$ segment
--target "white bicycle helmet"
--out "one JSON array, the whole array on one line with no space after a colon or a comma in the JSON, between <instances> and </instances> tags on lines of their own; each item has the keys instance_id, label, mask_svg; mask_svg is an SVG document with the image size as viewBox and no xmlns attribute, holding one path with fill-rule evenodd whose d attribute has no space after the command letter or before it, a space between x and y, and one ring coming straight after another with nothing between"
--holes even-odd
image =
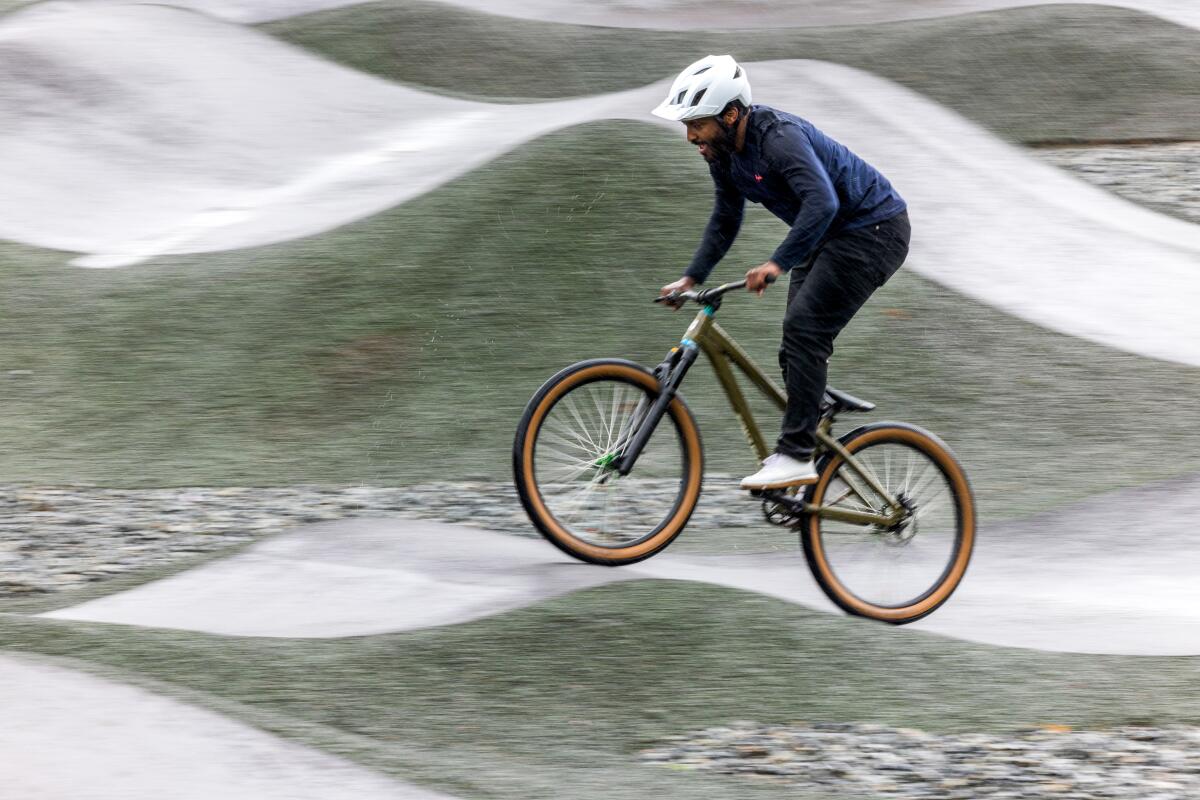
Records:
<instances>
[{"instance_id":1,"label":"white bicycle helmet","mask_svg":"<svg viewBox=\"0 0 1200 800\"><path fill-rule=\"evenodd\" d=\"M729 55L709 55L686 68L674 81L666 99L651 112L655 115L673 121L681 121L718 115L732 100L740 100L746 107L751 105L751 89L744 69Z\"/></svg>"}]
</instances>

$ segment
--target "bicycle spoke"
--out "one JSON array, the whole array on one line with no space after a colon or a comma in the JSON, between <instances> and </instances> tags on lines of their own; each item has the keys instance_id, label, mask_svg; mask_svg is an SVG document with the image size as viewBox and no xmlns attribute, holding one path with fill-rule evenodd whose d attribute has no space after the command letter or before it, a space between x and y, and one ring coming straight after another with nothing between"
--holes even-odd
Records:
<instances>
[{"instance_id":1,"label":"bicycle spoke","mask_svg":"<svg viewBox=\"0 0 1200 800\"><path fill-rule=\"evenodd\" d=\"M607 534L609 530L607 525L609 509L611 498L611 492L605 491L603 498L603 506L601 514L600 527L600 531Z\"/></svg>"},{"instance_id":2,"label":"bicycle spoke","mask_svg":"<svg viewBox=\"0 0 1200 800\"><path fill-rule=\"evenodd\" d=\"M831 507L836 506L852 494L852 490L848 489L843 490L832 500L830 500L825 503L826 506ZM830 489L833 489L832 483Z\"/></svg>"},{"instance_id":3,"label":"bicycle spoke","mask_svg":"<svg viewBox=\"0 0 1200 800\"><path fill-rule=\"evenodd\" d=\"M846 510L859 511L867 513L877 513L875 509L863 503L855 490L851 488L847 488L837 500L823 504L829 507L838 506Z\"/></svg>"},{"instance_id":4,"label":"bicycle spoke","mask_svg":"<svg viewBox=\"0 0 1200 800\"><path fill-rule=\"evenodd\" d=\"M548 418L544 425L544 431L554 436L560 441L568 446L572 446L585 453L592 453L593 449L591 444L573 429L568 427L561 421L555 418Z\"/></svg>"},{"instance_id":5,"label":"bicycle spoke","mask_svg":"<svg viewBox=\"0 0 1200 800\"><path fill-rule=\"evenodd\" d=\"M548 472L548 476L553 476L557 477L565 475L574 476L595 468L591 462L571 462L561 461L551 458L547 458L542 463L549 465Z\"/></svg>"},{"instance_id":6,"label":"bicycle spoke","mask_svg":"<svg viewBox=\"0 0 1200 800\"><path fill-rule=\"evenodd\" d=\"M564 402L567 406L568 410L574 417L580 428L580 432L594 452L600 452L599 448L593 438L578 409L574 398L568 394L559 402Z\"/></svg>"},{"instance_id":7,"label":"bicycle spoke","mask_svg":"<svg viewBox=\"0 0 1200 800\"><path fill-rule=\"evenodd\" d=\"M930 486L941 477L940 472L930 461L914 479L912 485L906 488L906 495L910 497L919 497L922 491Z\"/></svg>"},{"instance_id":8,"label":"bicycle spoke","mask_svg":"<svg viewBox=\"0 0 1200 800\"><path fill-rule=\"evenodd\" d=\"M593 468L589 465L574 468L565 468L548 473L546 477L552 480L539 482L549 485L559 484L564 485L568 483L576 484L580 481L576 480Z\"/></svg>"},{"instance_id":9,"label":"bicycle spoke","mask_svg":"<svg viewBox=\"0 0 1200 800\"><path fill-rule=\"evenodd\" d=\"M594 386L589 386L587 393L596 409L598 422L597 437L597 442L603 442L603 451L607 453L611 438L611 431L609 427L609 421L603 406L598 392L593 390Z\"/></svg>"},{"instance_id":10,"label":"bicycle spoke","mask_svg":"<svg viewBox=\"0 0 1200 800\"><path fill-rule=\"evenodd\" d=\"M619 421L626 387L613 386L612 395L608 416L608 432L606 446L606 452L615 452L616 442L620 432Z\"/></svg>"},{"instance_id":11,"label":"bicycle spoke","mask_svg":"<svg viewBox=\"0 0 1200 800\"><path fill-rule=\"evenodd\" d=\"M566 464L549 460L551 467L545 472L545 477L552 480L574 480L579 476L592 470L597 469L590 462L578 464Z\"/></svg>"},{"instance_id":12,"label":"bicycle spoke","mask_svg":"<svg viewBox=\"0 0 1200 800\"><path fill-rule=\"evenodd\" d=\"M859 485L857 479L851 476L851 469L846 464L842 464L838 469L838 477L859 499L863 504L863 510L872 511L876 510L871 504L871 499L864 493L869 491L874 494L873 490Z\"/></svg>"},{"instance_id":13,"label":"bicycle spoke","mask_svg":"<svg viewBox=\"0 0 1200 800\"><path fill-rule=\"evenodd\" d=\"M934 501L939 501L942 496L948 493L949 489L949 485L943 485L932 495L924 499L919 503L918 508L914 516L918 520L930 514L933 510L942 508L944 504Z\"/></svg>"},{"instance_id":14,"label":"bicycle spoke","mask_svg":"<svg viewBox=\"0 0 1200 800\"><path fill-rule=\"evenodd\" d=\"M596 457L592 454L586 454L581 457L577 454L559 449L554 445L558 443L552 440L558 435L548 432L546 437L552 441L539 442L536 452L539 458L544 457L555 462L574 465L579 464L593 464Z\"/></svg>"},{"instance_id":15,"label":"bicycle spoke","mask_svg":"<svg viewBox=\"0 0 1200 800\"><path fill-rule=\"evenodd\" d=\"M915 502L920 503L930 491L942 492L948 488L940 472L935 470L927 480L914 487L910 496Z\"/></svg>"},{"instance_id":16,"label":"bicycle spoke","mask_svg":"<svg viewBox=\"0 0 1200 800\"><path fill-rule=\"evenodd\" d=\"M572 518L579 510L581 505L585 502L591 499L594 495L595 479L579 489L574 494L566 498L565 502L568 506L567 515Z\"/></svg>"}]
</instances>

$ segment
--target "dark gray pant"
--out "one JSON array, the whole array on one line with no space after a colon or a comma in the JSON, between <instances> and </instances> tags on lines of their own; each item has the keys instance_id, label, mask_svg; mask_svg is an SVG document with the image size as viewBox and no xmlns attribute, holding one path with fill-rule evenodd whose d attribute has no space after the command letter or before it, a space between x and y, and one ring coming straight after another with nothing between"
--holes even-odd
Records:
<instances>
[{"instance_id":1,"label":"dark gray pant","mask_svg":"<svg viewBox=\"0 0 1200 800\"><path fill-rule=\"evenodd\" d=\"M883 285L902 265L908 253L910 229L907 211L877 224L842 232L824 243L807 263L792 269L779 359L788 398L776 451L801 460L809 459L816 445L815 432L827 379L827 364L832 352L835 338L876 289Z\"/></svg>"}]
</instances>

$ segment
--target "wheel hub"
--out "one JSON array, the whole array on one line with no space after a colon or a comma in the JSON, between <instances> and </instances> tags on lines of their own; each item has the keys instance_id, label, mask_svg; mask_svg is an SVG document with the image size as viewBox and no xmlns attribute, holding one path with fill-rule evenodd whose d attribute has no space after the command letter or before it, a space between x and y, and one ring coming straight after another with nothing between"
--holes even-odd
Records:
<instances>
[{"instance_id":1,"label":"wheel hub","mask_svg":"<svg viewBox=\"0 0 1200 800\"><path fill-rule=\"evenodd\" d=\"M881 531L885 542L894 546L904 546L916 536L918 529L916 514L917 507L914 501L902 493L897 496L897 500L904 509L904 513L901 519L893 525Z\"/></svg>"},{"instance_id":2,"label":"wheel hub","mask_svg":"<svg viewBox=\"0 0 1200 800\"><path fill-rule=\"evenodd\" d=\"M616 469L613 465L619 457L618 453L614 452L603 455L592 464L597 468L607 470Z\"/></svg>"}]
</instances>

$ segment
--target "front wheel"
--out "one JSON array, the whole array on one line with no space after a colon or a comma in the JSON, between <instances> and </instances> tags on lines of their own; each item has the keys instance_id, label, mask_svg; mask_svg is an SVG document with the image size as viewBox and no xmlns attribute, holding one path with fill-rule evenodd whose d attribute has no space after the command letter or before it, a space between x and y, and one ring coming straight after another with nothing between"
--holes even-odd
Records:
<instances>
[{"instance_id":1,"label":"front wheel","mask_svg":"<svg viewBox=\"0 0 1200 800\"><path fill-rule=\"evenodd\" d=\"M932 434L914 426L897 423L876 423L848 433L839 441L866 472L906 509L900 519L888 526L840 521L822 517L819 512L807 514L801 527L802 545L810 568L826 596L847 613L896 624L908 624L934 611L949 598L965 574L975 540L975 505L966 474L948 447ZM818 480L806 497L812 506L875 514L886 512L887 503L841 455L833 453L822 463Z\"/></svg>"},{"instance_id":2,"label":"front wheel","mask_svg":"<svg viewBox=\"0 0 1200 800\"><path fill-rule=\"evenodd\" d=\"M684 529L700 495L703 467L702 447L696 422L679 396L674 397L630 473L622 477L615 466L659 392L658 380L645 368L627 360L605 359L579 362L550 377L529 402L517 430L513 451L514 478L520 499L534 526L555 546L581 561L618 566L645 559L662 550Z\"/></svg>"}]
</instances>

